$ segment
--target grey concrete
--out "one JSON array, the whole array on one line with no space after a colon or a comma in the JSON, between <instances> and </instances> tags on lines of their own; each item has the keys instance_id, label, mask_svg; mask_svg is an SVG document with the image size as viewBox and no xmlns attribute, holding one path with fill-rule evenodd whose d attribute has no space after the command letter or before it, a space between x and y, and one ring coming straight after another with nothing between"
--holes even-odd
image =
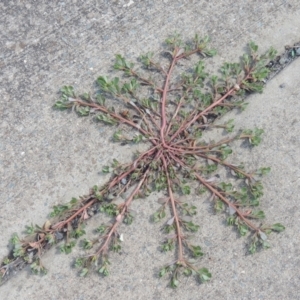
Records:
<instances>
[{"instance_id":1,"label":"grey concrete","mask_svg":"<svg viewBox=\"0 0 300 300\"><path fill-rule=\"evenodd\" d=\"M108 72L115 53L121 53L131 58L150 50L156 51L167 35L176 31L189 36L197 32L211 35L215 46L221 51L219 58L214 61L215 66L225 60L232 60L241 54L246 43L253 39L264 49L272 45L279 50L300 39L300 3L296 0L252 1L217 0L209 1L128 1L70 1L21 1L1 0L0 5L0 151L0 195L1 215L0 258L7 254L7 242L13 232L20 233L26 224L34 223L41 224L54 204L60 203L87 192L92 185L106 181L99 172L108 160L115 158L129 161L131 154L129 147L120 149L108 141L112 130L68 113L60 113L51 109L60 87L65 84L72 84L80 91L92 90L95 77ZM145 202L136 201L134 205L139 214L136 221L138 225L124 228L124 252L113 257L112 275L104 280L94 274L82 280L71 267L72 258L79 254L79 250L70 256L56 255L57 250L53 249L43 259L50 272L46 277L31 276L28 271L24 271L0 288L0 299L290 299L300 299L300 234L299 195L300 185L299 160L300 134L299 79L300 61L297 61L269 83L263 95L252 96L247 110L237 117L236 127L263 127L266 132L262 145L245 154L237 147L235 156L250 166L269 165L273 171L264 181L266 190L262 205L270 222L282 222L288 228L283 234L271 236L273 248L253 256L245 256L244 240L238 238L235 232L223 225L224 216L210 215L209 202L199 203L199 222L202 227L197 236L206 253L203 263L213 274L213 281L201 286L192 279L184 280L177 292L167 288L165 282L154 275L160 266L172 258L157 251L158 242L162 237L157 226L149 223L149 214L156 206L154 194ZM95 226L101 219L94 219L89 226Z\"/></svg>"}]
</instances>

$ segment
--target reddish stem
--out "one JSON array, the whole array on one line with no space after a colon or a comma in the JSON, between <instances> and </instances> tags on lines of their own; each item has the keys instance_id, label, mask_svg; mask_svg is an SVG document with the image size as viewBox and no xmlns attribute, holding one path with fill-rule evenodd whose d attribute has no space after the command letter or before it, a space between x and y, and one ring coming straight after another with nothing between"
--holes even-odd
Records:
<instances>
[{"instance_id":1,"label":"reddish stem","mask_svg":"<svg viewBox=\"0 0 300 300\"><path fill-rule=\"evenodd\" d=\"M99 255L106 250L110 242L112 236L115 232L120 223L123 221L124 215L128 209L135 195L139 192L141 187L146 180L148 174L150 170L149 166L148 168L144 173L142 178L139 182L138 184L130 195L126 200L123 206L122 210L118 215L115 220L115 222L111 228L110 228L109 232L105 237L105 241L103 245L100 248L95 255L98 255ZM154 160L157 160L161 158L162 152L158 151ZM90 255L90 256L94 256L94 255Z\"/></svg>"},{"instance_id":2,"label":"reddish stem","mask_svg":"<svg viewBox=\"0 0 300 300\"><path fill-rule=\"evenodd\" d=\"M228 167L234 171L240 173L246 177L250 179L252 178L252 175L248 174L244 172L240 169L230 164L215 157L203 155L201 154L197 154L198 156L208 159L217 163L225 166Z\"/></svg>"},{"instance_id":3,"label":"reddish stem","mask_svg":"<svg viewBox=\"0 0 300 300\"><path fill-rule=\"evenodd\" d=\"M242 211L239 210L238 207L231 202L225 197L215 188L209 184L206 180L199 175L199 174L196 173L194 174L201 183L215 195L219 197L220 199L230 207L232 207L240 218L248 227L257 232L260 230L246 218L245 217ZM183 162L178 158L177 158L172 155L172 158L177 162L183 167L191 169L190 167L189 167Z\"/></svg>"},{"instance_id":4,"label":"reddish stem","mask_svg":"<svg viewBox=\"0 0 300 300\"><path fill-rule=\"evenodd\" d=\"M188 122L181 125L180 127L173 135L170 139L170 141L171 141L177 137L181 132L185 130L201 117L218 105L223 101L235 91L235 88L233 87L224 95L219 99L213 103L205 109L195 116Z\"/></svg>"},{"instance_id":5,"label":"reddish stem","mask_svg":"<svg viewBox=\"0 0 300 300\"><path fill-rule=\"evenodd\" d=\"M97 201L99 201L95 198L94 198L78 210L71 216L66 220L64 221L59 222L51 227L53 230L60 229L70 222L77 216L83 212L83 211L91 206Z\"/></svg>"},{"instance_id":6,"label":"reddish stem","mask_svg":"<svg viewBox=\"0 0 300 300\"><path fill-rule=\"evenodd\" d=\"M168 191L172 208L173 215L176 226L177 237L178 245L178 262L183 262L184 260L183 255L182 236L180 227L180 223L179 218L177 212L176 205L173 193L171 186L171 182L168 171L167 167L167 163L165 158L166 157L162 156L162 160L167 178L168 186Z\"/></svg>"},{"instance_id":7,"label":"reddish stem","mask_svg":"<svg viewBox=\"0 0 300 300\"><path fill-rule=\"evenodd\" d=\"M217 196L225 203L230 207L232 207L235 211L236 213L239 217L248 227L257 232L260 231L258 230L260 229L250 222L238 208L238 207L231 202L225 197L216 189L206 182L204 178L197 174L195 174L195 175L202 184L208 188L211 192Z\"/></svg>"},{"instance_id":8,"label":"reddish stem","mask_svg":"<svg viewBox=\"0 0 300 300\"><path fill-rule=\"evenodd\" d=\"M132 171L136 169L137 167L138 162L143 159L143 158L147 156L149 157L154 154L155 150L159 147L157 146L155 146L147 151L141 155L131 164L131 168L127 171L120 175L114 178L110 183L108 187L108 189L110 189L118 183L124 178L129 175Z\"/></svg>"},{"instance_id":9,"label":"reddish stem","mask_svg":"<svg viewBox=\"0 0 300 300\"><path fill-rule=\"evenodd\" d=\"M167 121L166 120L166 108L167 94L169 90L169 84L172 72L175 65L177 61L176 54L173 57L172 61L167 74L163 90L163 92L161 100L161 131L160 129L161 136L161 141L164 147L166 145L165 142L164 132L165 130Z\"/></svg>"},{"instance_id":10,"label":"reddish stem","mask_svg":"<svg viewBox=\"0 0 300 300\"><path fill-rule=\"evenodd\" d=\"M95 103L90 103L83 101L79 99L76 99L75 103L77 103L83 106L88 106L94 108L95 110L99 110L103 112L108 114L113 117L117 120L121 121L121 122L131 126L135 128L145 135L145 136L149 136L150 134L149 132L143 129L139 126L133 122L115 113L111 112L107 109Z\"/></svg>"}]
</instances>

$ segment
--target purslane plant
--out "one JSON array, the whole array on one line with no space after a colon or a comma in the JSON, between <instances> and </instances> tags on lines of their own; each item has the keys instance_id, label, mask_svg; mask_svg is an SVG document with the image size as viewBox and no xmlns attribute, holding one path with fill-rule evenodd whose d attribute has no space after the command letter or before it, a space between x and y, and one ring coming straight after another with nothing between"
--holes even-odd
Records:
<instances>
[{"instance_id":1,"label":"purslane plant","mask_svg":"<svg viewBox=\"0 0 300 300\"><path fill-rule=\"evenodd\" d=\"M140 69L120 55L116 55L114 69L124 74L121 78L101 76L97 79L99 90L95 95L77 95L72 86L64 86L61 90L61 99L54 104L56 109L71 109L81 116L92 116L102 123L116 127L112 140L122 145L130 143L146 143L150 146L145 152L137 153L131 163L123 164L114 159L110 166L103 167L103 173L111 173L111 179L102 186L94 186L88 194L77 199L73 198L69 203L55 206L44 226L28 226L26 230L28 235L25 239L20 239L16 233L11 240L13 248L9 256L4 259L0 268L1 278L6 279L12 269L28 263L34 273L47 272L41 261L41 256L44 251L61 241L60 250L64 253L70 253L75 245L77 239L85 235L84 225L95 213L103 212L112 218L109 224L102 224L97 228L98 238L91 240L83 237L81 244L90 253L77 259L74 265L80 269L80 276L86 276L91 268L96 268L101 275L105 276L109 274L110 252L120 252L122 236L120 227L122 223L131 224L136 217L129 207L135 198L147 197L152 191L160 191L164 196L157 201L162 205L152 216L153 222L162 222L166 237L161 246L161 251L175 251L174 261L162 267L159 272L160 278L168 274L171 287L178 287L180 275L196 275L202 283L211 279L211 274L207 268L198 266L198 259L204 255L200 246L191 242L191 234L200 227L192 221L197 209L194 205L187 203L184 196L193 192L197 193L197 201L202 201L201 193L207 191L211 193L211 198L216 212L224 211L227 215L227 223L237 228L241 236L250 236L249 253L255 253L258 249L270 247L268 236L272 231L279 232L284 231L284 226L279 223L267 225L261 223L265 216L263 211L258 209L259 199L263 194L263 188L260 177L269 172L270 168L265 167L251 172L247 171L242 164L234 164L227 162L227 158L232 152L231 144L238 140L246 140L249 146L256 146L260 143L263 130L257 128L232 133L234 129L233 119L221 125L216 120L233 108L244 109L247 104L242 100L244 94L250 92L262 92L264 79L270 74L266 64L276 56L274 48L259 56L257 44L249 42L249 52L243 55L240 63L225 63L221 68L221 76L211 76L205 71L203 59L215 55L215 50L208 48L208 38L200 39L197 34L193 40L184 44L179 35L175 35L166 40L167 50L162 53L162 59L169 62L163 65L150 53L140 56ZM201 137L204 132L214 128L223 128L229 136L218 141L205 142ZM218 169L222 167L230 171L231 181L218 182L214 175ZM192 62L191 57L197 54L202 58L193 64L193 68L182 73L183 64ZM134 130L133 134L123 131L125 126ZM125 199L121 205L115 202L123 195ZM166 218L168 208L171 216ZM231 183L235 177L237 185Z\"/></svg>"}]
</instances>

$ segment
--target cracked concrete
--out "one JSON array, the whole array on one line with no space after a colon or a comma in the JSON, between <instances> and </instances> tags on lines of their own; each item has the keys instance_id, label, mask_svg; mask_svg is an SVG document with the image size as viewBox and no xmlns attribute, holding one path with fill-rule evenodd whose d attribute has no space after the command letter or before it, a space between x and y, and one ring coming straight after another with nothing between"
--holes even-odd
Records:
<instances>
[{"instance_id":1,"label":"cracked concrete","mask_svg":"<svg viewBox=\"0 0 300 300\"><path fill-rule=\"evenodd\" d=\"M272 45L281 52L285 45L299 41L300 19L300 4L298 0L244 1L223 0L219 1L167 1L89 1L66 1L2 0L0 4L0 116L0 204L1 208L0 225L2 229L0 257L6 256L8 250L6 246L12 233L22 231L25 225L32 223L41 224L54 204L68 201L71 197L86 193L90 187L106 180L99 172L106 163L113 158L129 161L131 150L128 145L121 148L109 142L112 129L66 112L60 113L50 108L58 96L57 92L62 85L69 84L81 92L92 90L96 76L109 73L115 53L121 53L132 59L149 50L159 51L162 40L175 31L191 37L196 31L201 35L209 34L220 55L213 62L218 66L224 61L234 61L242 52L247 42L254 39L264 51ZM199 222L201 229L197 236L206 253L203 263L213 274L213 281L199 286L193 279L183 280L180 288L174 291L166 287L166 282L157 278L154 273L171 258L157 251L161 237L158 225L149 224L149 214L157 205L153 194L146 203L134 202L135 209L139 212L136 221L138 225L124 228L124 252L112 260L111 276L103 279L93 273L86 279L79 278L70 265L78 252L68 256L56 254L55 248L45 255L44 262L50 271L46 277L31 276L26 269L0 288L1 299L236 299L299 299L300 263L300 220L298 198L300 188L299 155L300 140L299 73L300 64L299 60L284 70L268 84L263 94L250 96L248 109L240 115L235 115L236 127L262 127L266 132L261 146L248 152L236 149L236 157L250 166L271 166L273 172L264 179L265 193L262 204L269 222L282 222L287 228L283 234L271 236L272 248L252 256L245 256L244 240L223 224L224 217L209 214L209 203L199 204ZM91 221L89 227L102 222L99 218Z\"/></svg>"}]
</instances>

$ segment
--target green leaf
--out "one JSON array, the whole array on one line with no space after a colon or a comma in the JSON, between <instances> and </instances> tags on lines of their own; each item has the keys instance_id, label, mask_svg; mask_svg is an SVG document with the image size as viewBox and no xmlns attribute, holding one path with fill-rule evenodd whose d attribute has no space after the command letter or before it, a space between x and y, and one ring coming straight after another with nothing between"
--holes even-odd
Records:
<instances>
[{"instance_id":1,"label":"green leaf","mask_svg":"<svg viewBox=\"0 0 300 300\"><path fill-rule=\"evenodd\" d=\"M116 131L113 135L113 141L115 142L119 142L123 140L123 137L122 132L123 131L120 130Z\"/></svg>"},{"instance_id":2,"label":"green leaf","mask_svg":"<svg viewBox=\"0 0 300 300\"><path fill-rule=\"evenodd\" d=\"M82 242L82 247L87 250L87 249L91 249L93 246L93 242L85 238Z\"/></svg>"},{"instance_id":3,"label":"green leaf","mask_svg":"<svg viewBox=\"0 0 300 300\"><path fill-rule=\"evenodd\" d=\"M96 99L97 103L101 105L102 106L106 105L105 104L105 98L102 94L98 94L96 97Z\"/></svg>"},{"instance_id":4,"label":"green leaf","mask_svg":"<svg viewBox=\"0 0 300 300\"><path fill-rule=\"evenodd\" d=\"M171 287L173 288L177 288L179 284L179 282L177 278L176 277L172 277L171 282Z\"/></svg>"},{"instance_id":5,"label":"green leaf","mask_svg":"<svg viewBox=\"0 0 300 300\"><path fill-rule=\"evenodd\" d=\"M69 210L71 206L67 204L63 205L57 205L53 207L53 212L50 213L50 217L54 217L62 215L63 213Z\"/></svg>"},{"instance_id":6,"label":"green leaf","mask_svg":"<svg viewBox=\"0 0 300 300\"><path fill-rule=\"evenodd\" d=\"M193 205L190 205L186 203L185 203L183 204L182 205L182 209L183 215L187 215L192 216L197 214L197 207Z\"/></svg>"},{"instance_id":7,"label":"green leaf","mask_svg":"<svg viewBox=\"0 0 300 300\"><path fill-rule=\"evenodd\" d=\"M167 44L173 47L180 47L182 44L183 43L181 37L178 33L175 33L165 40L166 44Z\"/></svg>"},{"instance_id":8,"label":"green leaf","mask_svg":"<svg viewBox=\"0 0 300 300\"><path fill-rule=\"evenodd\" d=\"M231 119L230 120L226 122L225 127L226 131L230 133L233 132L234 126L234 121L235 120Z\"/></svg>"},{"instance_id":9,"label":"green leaf","mask_svg":"<svg viewBox=\"0 0 300 300\"><path fill-rule=\"evenodd\" d=\"M30 267L32 272L37 275L37 274L41 274L45 275L47 273L47 269L42 265L40 259L37 259L35 262L31 263Z\"/></svg>"},{"instance_id":10,"label":"green leaf","mask_svg":"<svg viewBox=\"0 0 300 300\"><path fill-rule=\"evenodd\" d=\"M250 253L252 254L256 253L257 249L257 243L256 242L252 242L250 245L249 250Z\"/></svg>"},{"instance_id":11,"label":"green leaf","mask_svg":"<svg viewBox=\"0 0 300 300\"><path fill-rule=\"evenodd\" d=\"M222 190L226 192L228 192L232 190L233 189L233 185L230 183L221 182L219 185Z\"/></svg>"},{"instance_id":12,"label":"green leaf","mask_svg":"<svg viewBox=\"0 0 300 300\"><path fill-rule=\"evenodd\" d=\"M77 107L76 110L79 116L88 116L90 112L90 107L86 106L87 107Z\"/></svg>"},{"instance_id":13,"label":"green leaf","mask_svg":"<svg viewBox=\"0 0 300 300\"><path fill-rule=\"evenodd\" d=\"M111 165L112 168L115 168L119 166L120 164L117 159L113 159L113 161Z\"/></svg>"},{"instance_id":14,"label":"green leaf","mask_svg":"<svg viewBox=\"0 0 300 300\"><path fill-rule=\"evenodd\" d=\"M261 182L259 181L256 182L250 186L250 192L254 197L256 199L261 197L262 195L263 197L263 187Z\"/></svg>"},{"instance_id":15,"label":"green leaf","mask_svg":"<svg viewBox=\"0 0 300 300\"><path fill-rule=\"evenodd\" d=\"M264 212L260 210L261 211L256 211L252 212L250 216L253 218L259 219L263 219L265 218L265 214Z\"/></svg>"},{"instance_id":16,"label":"green leaf","mask_svg":"<svg viewBox=\"0 0 300 300\"><path fill-rule=\"evenodd\" d=\"M134 66L134 64L130 62L127 61L122 55L118 54L115 57L115 61L114 68L118 70L124 70L124 71L132 69Z\"/></svg>"},{"instance_id":17,"label":"green leaf","mask_svg":"<svg viewBox=\"0 0 300 300\"><path fill-rule=\"evenodd\" d=\"M205 282L210 280L212 276L208 269L206 268L202 268L198 270L199 278L201 282Z\"/></svg>"},{"instance_id":18,"label":"green leaf","mask_svg":"<svg viewBox=\"0 0 300 300\"><path fill-rule=\"evenodd\" d=\"M161 248L163 252L171 251L175 248L175 244L174 239L168 239L162 244Z\"/></svg>"},{"instance_id":19,"label":"green leaf","mask_svg":"<svg viewBox=\"0 0 300 300\"><path fill-rule=\"evenodd\" d=\"M272 230L277 232L281 232L285 230L285 228L281 223L277 223L271 226L271 228Z\"/></svg>"},{"instance_id":20,"label":"green leaf","mask_svg":"<svg viewBox=\"0 0 300 300\"><path fill-rule=\"evenodd\" d=\"M132 214L128 213L126 213L124 218L123 222L128 225L131 225L134 219L134 216Z\"/></svg>"},{"instance_id":21,"label":"green leaf","mask_svg":"<svg viewBox=\"0 0 300 300\"><path fill-rule=\"evenodd\" d=\"M254 136L249 139L250 143L254 146L258 146L260 144L261 140L261 135L265 132L261 129L256 128L254 131Z\"/></svg>"},{"instance_id":22,"label":"green leaf","mask_svg":"<svg viewBox=\"0 0 300 300\"><path fill-rule=\"evenodd\" d=\"M227 145L225 144L219 147L219 151L221 151L221 159L224 160L232 153L232 149Z\"/></svg>"},{"instance_id":23,"label":"green leaf","mask_svg":"<svg viewBox=\"0 0 300 300\"><path fill-rule=\"evenodd\" d=\"M109 81L108 80L106 76L100 76L97 78L97 82L100 86L101 87L104 89L106 89L106 87Z\"/></svg>"},{"instance_id":24,"label":"green leaf","mask_svg":"<svg viewBox=\"0 0 300 300\"><path fill-rule=\"evenodd\" d=\"M249 46L251 50L251 51L256 52L258 51L258 47L252 40L249 44Z\"/></svg>"},{"instance_id":25,"label":"green leaf","mask_svg":"<svg viewBox=\"0 0 300 300\"><path fill-rule=\"evenodd\" d=\"M68 254L72 252L72 249L75 245L76 244L75 241L72 241L70 242L60 246L60 251L65 254Z\"/></svg>"},{"instance_id":26,"label":"green leaf","mask_svg":"<svg viewBox=\"0 0 300 300\"><path fill-rule=\"evenodd\" d=\"M243 224L238 224L238 229L241 236L245 236L248 232L248 228L247 225Z\"/></svg>"},{"instance_id":27,"label":"green leaf","mask_svg":"<svg viewBox=\"0 0 300 300\"><path fill-rule=\"evenodd\" d=\"M98 271L99 273L106 277L107 276L109 275L109 272L106 265L103 265Z\"/></svg>"},{"instance_id":28,"label":"green leaf","mask_svg":"<svg viewBox=\"0 0 300 300\"><path fill-rule=\"evenodd\" d=\"M149 52L144 55L141 55L140 58L140 60L142 63L143 64L147 67L149 67L151 65L151 61L154 55L154 53L153 52Z\"/></svg>"},{"instance_id":29,"label":"green leaf","mask_svg":"<svg viewBox=\"0 0 300 300\"><path fill-rule=\"evenodd\" d=\"M30 235L35 233L35 227L32 223L31 226L26 225L25 228L25 230L26 234Z\"/></svg>"},{"instance_id":30,"label":"green leaf","mask_svg":"<svg viewBox=\"0 0 300 300\"><path fill-rule=\"evenodd\" d=\"M247 54L243 54L242 59L244 66L245 69L249 68L250 63L251 59L249 55Z\"/></svg>"},{"instance_id":31,"label":"green leaf","mask_svg":"<svg viewBox=\"0 0 300 300\"><path fill-rule=\"evenodd\" d=\"M186 276L189 276L193 274L193 273L192 269L188 268L185 268L184 272L182 273Z\"/></svg>"},{"instance_id":32,"label":"green leaf","mask_svg":"<svg viewBox=\"0 0 300 300\"><path fill-rule=\"evenodd\" d=\"M24 257L25 254L25 250L22 245L21 242L18 242L14 244L13 252L13 256L16 257Z\"/></svg>"},{"instance_id":33,"label":"green leaf","mask_svg":"<svg viewBox=\"0 0 300 300\"><path fill-rule=\"evenodd\" d=\"M204 63L201 59L196 65L196 68L195 66L194 71L195 75L203 81L208 75L208 73L205 73L204 70L205 68ZM203 84L202 83L201 81L201 88Z\"/></svg>"},{"instance_id":34,"label":"green leaf","mask_svg":"<svg viewBox=\"0 0 300 300\"><path fill-rule=\"evenodd\" d=\"M276 57L277 53L277 49L276 51L273 47L270 47L270 48L266 54L265 56L266 56L268 60L272 60Z\"/></svg>"},{"instance_id":35,"label":"green leaf","mask_svg":"<svg viewBox=\"0 0 300 300\"><path fill-rule=\"evenodd\" d=\"M271 246L272 245L268 242L270 241L264 240L261 242L263 248L265 249L269 249Z\"/></svg>"},{"instance_id":36,"label":"green leaf","mask_svg":"<svg viewBox=\"0 0 300 300\"><path fill-rule=\"evenodd\" d=\"M227 218L227 224L230 225L235 225L237 218L235 216L231 216Z\"/></svg>"},{"instance_id":37,"label":"green leaf","mask_svg":"<svg viewBox=\"0 0 300 300\"><path fill-rule=\"evenodd\" d=\"M78 202L77 198L73 197L72 198L70 201L70 204L76 204Z\"/></svg>"},{"instance_id":38,"label":"green leaf","mask_svg":"<svg viewBox=\"0 0 300 300\"><path fill-rule=\"evenodd\" d=\"M254 81L261 81L267 77L269 75L270 71L268 68L261 68L257 70L252 73L252 78L253 76Z\"/></svg>"},{"instance_id":39,"label":"green leaf","mask_svg":"<svg viewBox=\"0 0 300 300\"><path fill-rule=\"evenodd\" d=\"M262 176L268 174L270 172L271 168L269 167L264 167L260 168L257 172L256 170L256 175Z\"/></svg>"},{"instance_id":40,"label":"green leaf","mask_svg":"<svg viewBox=\"0 0 300 300\"><path fill-rule=\"evenodd\" d=\"M105 173L110 173L111 171L110 167L109 166L105 166L102 168L102 172Z\"/></svg>"},{"instance_id":41,"label":"green leaf","mask_svg":"<svg viewBox=\"0 0 300 300\"><path fill-rule=\"evenodd\" d=\"M135 144L136 142L136 144L142 141L143 141L143 135L139 134L136 134L138 135L134 135L136 136L132 139Z\"/></svg>"},{"instance_id":42,"label":"green leaf","mask_svg":"<svg viewBox=\"0 0 300 300\"><path fill-rule=\"evenodd\" d=\"M108 203L106 204L102 204L99 209L101 213L102 212L103 212L110 216L117 216L119 212L118 210L118 206L116 204L112 203Z\"/></svg>"},{"instance_id":43,"label":"green leaf","mask_svg":"<svg viewBox=\"0 0 300 300\"><path fill-rule=\"evenodd\" d=\"M81 236L85 235L85 230L81 228L76 228L76 229L72 231L71 236L76 239L80 238Z\"/></svg>"},{"instance_id":44,"label":"green leaf","mask_svg":"<svg viewBox=\"0 0 300 300\"><path fill-rule=\"evenodd\" d=\"M157 223L155 222L157 222L164 218L166 215L165 210L163 209L160 210L154 213L153 218L152 216L153 222Z\"/></svg>"},{"instance_id":45,"label":"green leaf","mask_svg":"<svg viewBox=\"0 0 300 300\"><path fill-rule=\"evenodd\" d=\"M88 268L83 268L80 273L80 277L85 277L88 273L89 269L88 271Z\"/></svg>"},{"instance_id":46,"label":"green leaf","mask_svg":"<svg viewBox=\"0 0 300 300\"><path fill-rule=\"evenodd\" d=\"M187 185L181 187L181 192L185 195L189 195L191 192L191 190L189 186Z\"/></svg>"},{"instance_id":47,"label":"green leaf","mask_svg":"<svg viewBox=\"0 0 300 300\"><path fill-rule=\"evenodd\" d=\"M214 88L216 86L219 79L218 76L214 75L212 76L211 77L211 83Z\"/></svg>"},{"instance_id":48,"label":"green leaf","mask_svg":"<svg viewBox=\"0 0 300 300\"><path fill-rule=\"evenodd\" d=\"M104 224L103 224L97 228L96 231L97 232L101 234L105 233L108 228L108 226Z\"/></svg>"},{"instance_id":49,"label":"green leaf","mask_svg":"<svg viewBox=\"0 0 300 300\"><path fill-rule=\"evenodd\" d=\"M91 97L89 93L85 93L81 95L80 94L80 98L84 100L85 101L89 102L91 99Z\"/></svg>"},{"instance_id":50,"label":"green leaf","mask_svg":"<svg viewBox=\"0 0 300 300\"><path fill-rule=\"evenodd\" d=\"M109 125L114 125L118 124L118 121L116 120L112 117L107 114L105 114L101 113L96 116L97 121L98 120L101 121L106 124Z\"/></svg>"},{"instance_id":51,"label":"green leaf","mask_svg":"<svg viewBox=\"0 0 300 300\"><path fill-rule=\"evenodd\" d=\"M201 257L205 254L202 252L202 250L200 246L192 246L194 245L190 246L190 250L192 251L192 255L197 258L200 257Z\"/></svg>"},{"instance_id":52,"label":"green leaf","mask_svg":"<svg viewBox=\"0 0 300 300\"><path fill-rule=\"evenodd\" d=\"M246 90L255 92L262 93L263 89L263 83L259 82L249 82L244 80L243 82L242 80L242 84L241 87Z\"/></svg>"},{"instance_id":53,"label":"green leaf","mask_svg":"<svg viewBox=\"0 0 300 300\"><path fill-rule=\"evenodd\" d=\"M168 271L168 267L164 267L160 269L159 273L159 277L163 277Z\"/></svg>"},{"instance_id":54,"label":"green leaf","mask_svg":"<svg viewBox=\"0 0 300 300\"><path fill-rule=\"evenodd\" d=\"M84 264L84 259L82 258L77 258L75 261L75 267L78 268L82 267Z\"/></svg>"},{"instance_id":55,"label":"green leaf","mask_svg":"<svg viewBox=\"0 0 300 300\"><path fill-rule=\"evenodd\" d=\"M62 94L68 97L75 97L74 88L71 86L63 86L60 91L61 91Z\"/></svg>"},{"instance_id":56,"label":"green leaf","mask_svg":"<svg viewBox=\"0 0 300 300\"><path fill-rule=\"evenodd\" d=\"M224 210L224 204L221 200L217 199L219 200L216 200L214 207L214 208L216 212L216 213L220 213L221 212Z\"/></svg>"},{"instance_id":57,"label":"green leaf","mask_svg":"<svg viewBox=\"0 0 300 300\"><path fill-rule=\"evenodd\" d=\"M186 221L182 221L184 229L191 232L197 232L200 226L195 224L191 221L187 222Z\"/></svg>"},{"instance_id":58,"label":"green leaf","mask_svg":"<svg viewBox=\"0 0 300 300\"><path fill-rule=\"evenodd\" d=\"M65 99L61 99L63 100L59 100L55 102L54 107L55 109L59 109L62 110L67 109L71 107L72 107L73 104L69 102Z\"/></svg>"},{"instance_id":59,"label":"green leaf","mask_svg":"<svg viewBox=\"0 0 300 300\"><path fill-rule=\"evenodd\" d=\"M49 234L51 233L45 235L47 236L45 237L49 245L53 245L55 243L56 239L54 234Z\"/></svg>"},{"instance_id":60,"label":"green leaf","mask_svg":"<svg viewBox=\"0 0 300 300\"><path fill-rule=\"evenodd\" d=\"M119 253L121 250L121 245L119 243L115 243L111 246L111 250L114 252Z\"/></svg>"},{"instance_id":61,"label":"green leaf","mask_svg":"<svg viewBox=\"0 0 300 300\"><path fill-rule=\"evenodd\" d=\"M215 49L206 49L208 50L203 50L202 53L204 53L206 55L211 57L216 55L217 54L217 50Z\"/></svg>"}]
</instances>

